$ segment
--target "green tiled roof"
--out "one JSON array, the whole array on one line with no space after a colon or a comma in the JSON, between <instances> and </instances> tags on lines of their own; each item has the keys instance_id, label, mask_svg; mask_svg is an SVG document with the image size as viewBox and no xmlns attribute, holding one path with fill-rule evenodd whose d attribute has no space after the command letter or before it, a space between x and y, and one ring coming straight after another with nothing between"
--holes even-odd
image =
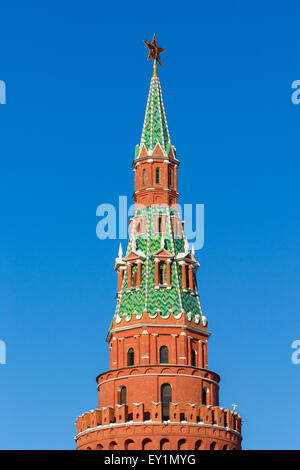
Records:
<instances>
[{"instance_id":1,"label":"green tiled roof","mask_svg":"<svg viewBox=\"0 0 300 470\"><path fill-rule=\"evenodd\" d=\"M160 83L158 76L152 76L151 80L149 93L147 103L145 116L141 139L140 148L144 144L147 150L153 150L158 142L159 142L163 150L167 151L167 147L170 147L170 137L167 122L163 101Z\"/></svg>"},{"instance_id":2,"label":"green tiled roof","mask_svg":"<svg viewBox=\"0 0 300 470\"><path fill-rule=\"evenodd\" d=\"M115 316L115 320L119 322L123 316L129 322L133 315L139 320L146 311L148 316L154 318L159 315L162 319L169 317L171 313L175 318L179 318L183 313L187 316L188 320L193 320L197 323L206 324L206 319L202 314L197 288L194 292L184 290L182 286L181 269L176 257L180 253L185 252L185 238L183 233L181 238L176 238L174 234L171 217L170 207L152 206L147 208L139 209L136 213L132 221L133 227L127 249L127 255L131 253L133 247L135 252L142 252L145 258L142 264L142 281L140 289L127 289L127 270L125 271L122 287L117 299L117 304ZM161 246L161 235L154 232L154 216L158 214L163 214L166 218L166 225L164 237L164 248L172 255L171 270L171 288L161 287L155 290L155 263L153 259L153 255ZM145 229L145 235L140 235L136 234L136 217L144 216L146 220Z\"/></svg>"}]
</instances>

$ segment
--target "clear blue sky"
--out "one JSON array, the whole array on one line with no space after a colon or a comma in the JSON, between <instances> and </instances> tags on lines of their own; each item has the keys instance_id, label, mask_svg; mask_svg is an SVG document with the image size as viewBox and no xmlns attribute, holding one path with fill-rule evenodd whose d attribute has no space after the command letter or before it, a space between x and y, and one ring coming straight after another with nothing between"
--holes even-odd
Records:
<instances>
[{"instance_id":1,"label":"clear blue sky","mask_svg":"<svg viewBox=\"0 0 300 470\"><path fill-rule=\"evenodd\" d=\"M300 107L291 103L291 83L300 78L299 43L300 4L295 1L165 1L161 2L33 1L10 1L1 4L0 57L0 78L7 84L7 105L0 105L0 203L1 219L0 242L0 338L7 343L7 365L0 365L0 449L74 449L75 417L97 406L96 375L108 368L108 350L105 339L115 306L116 278L113 267L119 241L100 241L96 236L96 207L103 202L117 203L119 195L131 195L133 190L132 162L135 144L139 142L151 74L151 65L146 61L147 51L141 39L150 40L155 31L159 44L168 50L162 55L163 65L159 70L171 138L180 158L179 185L182 203L205 203L205 246L196 254L201 264L198 281L203 311L207 317L212 334L209 344L209 367L222 375L220 405L227 407L236 402L243 419L244 449L299 449L299 401L300 367L291 363L291 342L300 338L299 303L300 260L299 239L299 141Z\"/></svg>"}]
</instances>

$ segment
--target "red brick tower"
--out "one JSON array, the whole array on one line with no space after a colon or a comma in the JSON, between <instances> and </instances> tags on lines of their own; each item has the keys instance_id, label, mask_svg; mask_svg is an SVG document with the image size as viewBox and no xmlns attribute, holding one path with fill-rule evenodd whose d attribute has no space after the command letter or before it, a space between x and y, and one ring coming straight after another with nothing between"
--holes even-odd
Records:
<instances>
[{"instance_id":1,"label":"red brick tower","mask_svg":"<svg viewBox=\"0 0 300 470\"><path fill-rule=\"evenodd\" d=\"M241 418L236 412L219 408L219 376L207 367L207 321L202 313L197 286L196 273L199 266L183 232L183 226L177 206L177 169L179 165L175 148L171 145L160 85L156 69L156 61L160 62L159 53L164 51L156 45L155 35L151 43L146 43L149 49L149 58L155 59L140 146L136 147L133 165L135 173L135 213L130 222L130 234L126 255L123 256L121 246L114 265L118 275L117 305L107 338L110 354L110 370L97 376L98 392L98 409L82 414L76 421L77 433L75 438L77 449L148 450L182 449L191 450L232 450L241 448Z\"/></svg>"}]
</instances>

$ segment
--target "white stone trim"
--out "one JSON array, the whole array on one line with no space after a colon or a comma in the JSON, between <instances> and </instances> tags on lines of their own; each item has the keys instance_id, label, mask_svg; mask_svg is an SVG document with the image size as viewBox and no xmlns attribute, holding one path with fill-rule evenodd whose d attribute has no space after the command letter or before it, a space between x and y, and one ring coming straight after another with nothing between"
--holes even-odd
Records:
<instances>
[{"instance_id":1,"label":"white stone trim","mask_svg":"<svg viewBox=\"0 0 300 470\"><path fill-rule=\"evenodd\" d=\"M77 434L74 438L76 440L83 435L87 434L87 433L99 430L111 428L116 427L129 426L144 425L145 422L150 423L153 425L163 425L161 424L168 425L166 424L175 425L183 425L201 427L199 426L206 427L211 427L211 428L224 430L226 432L231 432L241 438L241 434L237 431L228 427L224 427L213 424L207 424L202 422L196 423L184 421L179 422L163 421L154 421L148 420L146 421L138 422L130 421L119 423L111 423L107 425L102 426L102 425L92 428L88 428L88 429Z\"/></svg>"}]
</instances>

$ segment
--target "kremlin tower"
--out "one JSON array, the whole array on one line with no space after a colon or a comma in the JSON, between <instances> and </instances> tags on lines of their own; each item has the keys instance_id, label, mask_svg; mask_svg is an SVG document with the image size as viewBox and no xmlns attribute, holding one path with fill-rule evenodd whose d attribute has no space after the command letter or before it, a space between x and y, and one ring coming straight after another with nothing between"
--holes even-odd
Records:
<instances>
[{"instance_id":1,"label":"kremlin tower","mask_svg":"<svg viewBox=\"0 0 300 470\"><path fill-rule=\"evenodd\" d=\"M107 337L110 359L110 370L97 376L98 408L83 414L76 420L76 448L82 450L241 450L241 418L236 412L219 407L219 375L208 369L207 356L207 342L210 334L207 330L207 320L201 311L196 275L199 264L189 246L183 231L183 224L177 206L178 197L177 180L178 161L175 148L171 143L157 70L157 61L160 65L160 53L165 50L158 47L154 35L152 43L145 42L149 50L148 59L155 59L140 144L136 146L133 167L135 178L134 200L135 212L130 222L128 247L124 256L121 247L114 264L117 275L117 297L116 308Z\"/></svg>"}]
</instances>

